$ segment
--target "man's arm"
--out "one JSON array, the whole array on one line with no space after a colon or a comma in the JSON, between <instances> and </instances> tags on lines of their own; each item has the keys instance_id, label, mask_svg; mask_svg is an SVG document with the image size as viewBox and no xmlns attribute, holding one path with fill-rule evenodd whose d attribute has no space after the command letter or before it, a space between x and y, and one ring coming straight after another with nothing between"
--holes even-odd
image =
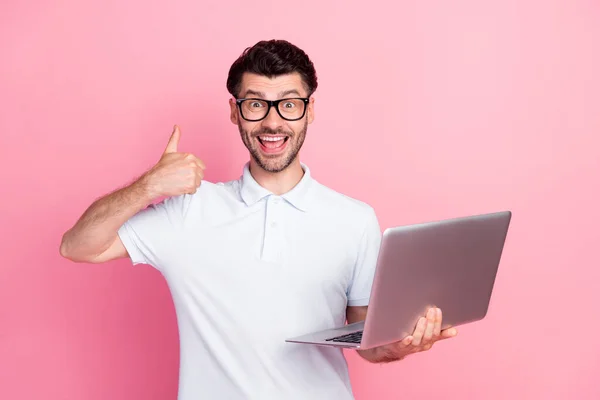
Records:
<instances>
[{"instance_id":1,"label":"man's arm","mask_svg":"<svg viewBox=\"0 0 600 400\"><path fill-rule=\"evenodd\" d=\"M151 203L154 199L164 196L168 197L195 193L203 178L204 163L192 154L178 153L177 148L180 136L180 130L176 125L161 159L154 166L133 183L97 200L84 212L75 225L64 234L60 246L60 254L64 257L77 262L101 263L118 258L128 257L128 253L118 234L120 227L136 214Z\"/></svg>"},{"instance_id":2,"label":"man's arm","mask_svg":"<svg viewBox=\"0 0 600 400\"><path fill-rule=\"evenodd\" d=\"M128 186L103 197L94 202L83 214L72 228L67 231L63 236L60 248L61 256L76 262L100 263L129 256L118 235L118 230L126 221L151 202L152 198L147 189L144 180L140 179Z\"/></svg>"}]
</instances>

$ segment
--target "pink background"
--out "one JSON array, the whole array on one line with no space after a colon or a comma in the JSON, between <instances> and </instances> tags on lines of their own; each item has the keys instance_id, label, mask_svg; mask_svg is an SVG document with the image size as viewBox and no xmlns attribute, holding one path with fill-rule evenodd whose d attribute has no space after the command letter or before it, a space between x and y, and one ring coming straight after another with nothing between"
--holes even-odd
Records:
<instances>
[{"instance_id":1,"label":"pink background","mask_svg":"<svg viewBox=\"0 0 600 400\"><path fill-rule=\"evenodd\" d=\"M169 292L160 275L149 267L131 267L127 260L100 265L76 265L58 257L60 236L95 198L131 181L159 158L175 122L182 126L182 150L195 152L208 163L207 179L214 181L236 178L248 156L229 118L225 82L228 67L244 48L263 38L286 38L304 48L315 61L321 85L316 94L316 121L310 128L302 158L324 184L373 204L383 227L508 208L515 213L488 318L461 329L458 338L437 345L430 351L393 365L373 366L348 353L356 399L600 399L598 226L600 221L600 4L591 0L428 1L314 2L219 2L138 0L85 2L70 0L24 2L5 0L0 7L0 164L2 200L0 286L0 399L88 400L175 399L177 383L178 353L177 327Z\"/></svg>"}]
</instances>

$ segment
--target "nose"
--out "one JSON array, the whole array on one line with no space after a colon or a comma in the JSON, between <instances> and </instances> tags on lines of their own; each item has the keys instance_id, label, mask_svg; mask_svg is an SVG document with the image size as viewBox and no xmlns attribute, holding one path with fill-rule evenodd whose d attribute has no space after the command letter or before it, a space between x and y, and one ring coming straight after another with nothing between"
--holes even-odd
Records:
<instances>
[{"instance_id":1,"label":"nose","mask_svg":"<svg viewBox=\"0 0 600 400\"><path fill-rule=\"evenodd\" d=\"M262 121L262 125L269 128L273 130L275 130L283 125L284 121L279 115L278 112L275 107L271 107L268 114L267 115Z\"/></svg>"}]
</instances>

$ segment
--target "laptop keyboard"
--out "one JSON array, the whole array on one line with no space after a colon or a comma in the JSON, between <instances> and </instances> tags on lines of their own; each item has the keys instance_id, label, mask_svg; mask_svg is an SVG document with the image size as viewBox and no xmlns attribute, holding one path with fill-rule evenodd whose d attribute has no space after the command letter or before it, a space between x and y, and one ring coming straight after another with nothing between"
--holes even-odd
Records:
<instances>
[{"instance_id":1,"label":"laptop keyboard","mask_svg":"<svg viewBox=\"0 0 600 400\"><path fill-rule=\"evenodd\" d=\"M339 342L350 343L360 343L362 339L363 330L362 331L356 332L339 336L328 339L325 340L327 341Z\"/></svg>"}]
</instances>

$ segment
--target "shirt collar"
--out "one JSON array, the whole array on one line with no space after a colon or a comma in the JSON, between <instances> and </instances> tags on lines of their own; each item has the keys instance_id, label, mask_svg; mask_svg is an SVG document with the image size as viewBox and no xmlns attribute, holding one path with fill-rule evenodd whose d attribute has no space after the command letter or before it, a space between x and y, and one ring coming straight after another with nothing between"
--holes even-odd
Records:
<instances>
[{"instance_id":1,"label":"shirt collar","mask_svg":"<svg viewBox=\"0 0 600 400\"><path fill-rule=\"evenodd\" d=\"M307 211L309 207L309 200L310 188L313 182L310 171L307 165L301 163L304 174L299 183L286 193L280 196L297 208L302 211ZM244 166L240 184L240 190L241 196L246 205L251 206L262 199L275 194L258 184L250 172L249 165L249 161Z\"/></svg>"}]
</instances>

